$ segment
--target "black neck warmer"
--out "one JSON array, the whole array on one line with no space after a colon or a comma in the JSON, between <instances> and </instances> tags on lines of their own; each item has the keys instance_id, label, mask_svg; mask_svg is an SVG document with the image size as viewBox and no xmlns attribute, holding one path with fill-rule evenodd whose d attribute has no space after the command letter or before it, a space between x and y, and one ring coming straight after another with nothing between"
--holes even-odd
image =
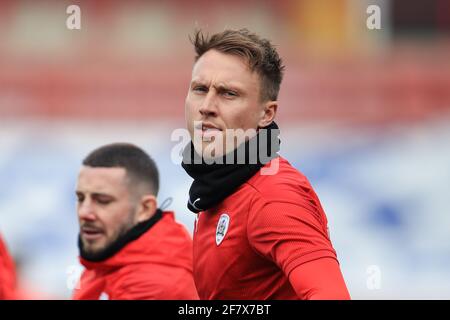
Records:
<instances>
[{"instance_id":1,"label":"black neck warmer","mask_svg":"<svg viewBox=\"0 0 450 320\"><path fill-rule=\"evenodd\" d=\"M267 140L260 138L260 132L254 137L250 139L228 154L216 159L212 164L208 164L194 149L192 141L187 145L183 151L183 157L182 166L185 170L194 180L190 188L188 203L188 209L195 213L209 209L220 203L254 175L266 164L272 159L277 157L280 148L279 129L276 123L272 122L269 126L265 127L267 134ZM237 162L238 156L245 154L245 162ZM232 164L227 164L227 159L234 159Z\"/></svg>"},{"instance_id":2,"label":"black neck warmer","mask_svg":"<svg viewBox=\"0 0 450 320\"><path fill-rule=\"evenodd\" d=\"M121 250L124 246L133 241L137 239L148 230L162 218L162 210L158 208L154 215L149 219L138 224L122 235L120 237L99 253L89 253L85 251L79 234L78 239L78 244L80 255L85 260L92 262L100 262L105 260L111 257Z\"/></svg>"}]
</instances>

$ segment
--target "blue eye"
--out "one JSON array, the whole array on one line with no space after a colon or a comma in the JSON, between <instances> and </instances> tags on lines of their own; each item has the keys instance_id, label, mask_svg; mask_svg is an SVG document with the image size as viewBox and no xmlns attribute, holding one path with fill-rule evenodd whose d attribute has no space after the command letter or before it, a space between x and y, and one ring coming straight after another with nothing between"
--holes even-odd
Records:
<instances>
[{"instance_id":1,"label":"blue eye","mask_svg":"<svg viewBox=\"0 0 450 320\"><path fill-rule=\"evenodd\" d=\"M236 97L237 95L235 92L231 91L227 91L223 93L225 94L223 95L231 97Z\"/></svg>"},{"instance_id":2,"label":"blue eye","mask_svg":"<svg viewBox=\"0 0 450 320\"><path fill-rule=\"evenodd\" d=\"M203 86L196 86L198 87L194 87L193 90L193 91L200 92L207 92L207 88Z\"/></svg>"}]
</instances>

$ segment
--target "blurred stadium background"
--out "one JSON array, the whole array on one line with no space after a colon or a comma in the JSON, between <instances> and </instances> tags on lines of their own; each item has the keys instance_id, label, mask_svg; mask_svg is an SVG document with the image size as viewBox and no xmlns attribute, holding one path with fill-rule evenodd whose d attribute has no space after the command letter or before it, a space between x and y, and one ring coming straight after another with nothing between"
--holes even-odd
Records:
<instances>
[{"instance_id":1,"label":"blurred stadium background","mask_svg":"<svg viewBox=\"0 0 450 320\"><path fill-rule=\"evenodd\" d=\"M175 210L178 220L192 230L195 216L186 209L186 196L191 181L178 164L169 159L175 143L169 138L174 129L184 127L184 105L194 54L188 38L196 27L213 32L229 28L246 27L272 40L278 47L287 67L281 90L278 122L281 128L282 154L309 178L320 198L328 216L331 234L352 297L356 299L450 299L450 3L446 0L352 0L246 1L230 0L226 2L200 1L29 1L1 0L0 9L0 230L16 260L22 286L39 297L68 298L72 294L67 285L71 267L77 265L77 228L74 187L81 160L90 150L106 143L121 141L133 142L147 150L158 163L162 178L159 202L171 196L174 200L169 209ZM77 3L81 8L81 30L67 30L66 7ZM366 7L374 3L381 7L381 30L368 30Z\"/></svg>"}]
</instances>

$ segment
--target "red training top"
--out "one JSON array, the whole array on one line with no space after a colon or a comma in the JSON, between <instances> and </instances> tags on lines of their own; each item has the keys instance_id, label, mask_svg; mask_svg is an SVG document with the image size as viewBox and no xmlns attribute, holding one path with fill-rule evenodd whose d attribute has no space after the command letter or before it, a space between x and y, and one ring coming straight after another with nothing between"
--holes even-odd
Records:
<instances>
[{"instance_id":1,"label":"red training top","mask_svg":"<svg viewBox=\"0 0 450 320\"><path fill-rule=\"evenodd\" d=\"M200 299L346 299L350 298L337 261L336 253L332 246L328 233L327 219L319 200L307 179L284 159L278 156L263 168L279 165L277 173L273 175L262 175L262 169L216 207L199 213L194 231L194 277Z\"/></svg>"},{"instance_id":2,"label":"red training top","mask_svg":"<svg viewBox=\"0 0 450 320\"><path fill-rule=\"evenodd\" d=\"M194 284L192 272L192 240L186 229L181 225L175 222L173 212L163 212L162 218L154 225L137 239L129 243L113 256L101 262L89 262L80 257L80 261L86 268L82 275L78 285L74 292L73 299L131 299L135 300L148 299L198 299L198 295Z\"/></svg>"},{"instance_id":3,"label":"red training top","mask_svg":"<svg viewBox=\"0 0 450 320\"><path fill-rule=\"evenodd\" d=\"M15 266L12 258L9 253L5 244L0 235L0 300L11 300L17 298L16 293L16 281L17 283L16 275Z\"/></svg>"}]
</instances>

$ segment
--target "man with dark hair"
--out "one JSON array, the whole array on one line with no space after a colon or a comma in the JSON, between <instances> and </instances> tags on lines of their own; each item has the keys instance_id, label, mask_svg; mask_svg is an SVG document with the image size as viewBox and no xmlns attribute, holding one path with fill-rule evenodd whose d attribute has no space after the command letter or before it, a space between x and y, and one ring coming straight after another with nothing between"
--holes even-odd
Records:
<instances>
[{"instance_id":1,"label":"man with dark hair","mask_svg":"<svg viewBox=\"0 0 450 320\"><path fill-rule=\"evenodd\" d=\"M159 186L158 171L154 162L144 151L134 145L117 143L104 146L94 151L85 158L79 174L76 192L78 200L77 210L80 229L79 239L80 261L85 268L74 294L74 299L198 299L192 273L192 241L186 229L174 221L174 212L164 212L158 208L156 198Z\"/></svg>"},{"instance_id":2,"label":"man with dark hair","mask_svg":"<svg viewBox=\"0 0 450 320\"><path fill-rule=\"evenodd\" d=\"M328 232L327 219L317 196L306 178L279 155L278 127L274 121L278 106L277 100L284 69L282 62L271 42L245 30L227 30L207 37L199 30L191 40L197 53L185 105L187 125L192 141L184 150L182 166L194 180L189 192L188 208L198 214L194 231L194 278L200 299L350 299ZM237 161L241 152L244 156L244 162Z\"/></svg>"}]
</instances>

